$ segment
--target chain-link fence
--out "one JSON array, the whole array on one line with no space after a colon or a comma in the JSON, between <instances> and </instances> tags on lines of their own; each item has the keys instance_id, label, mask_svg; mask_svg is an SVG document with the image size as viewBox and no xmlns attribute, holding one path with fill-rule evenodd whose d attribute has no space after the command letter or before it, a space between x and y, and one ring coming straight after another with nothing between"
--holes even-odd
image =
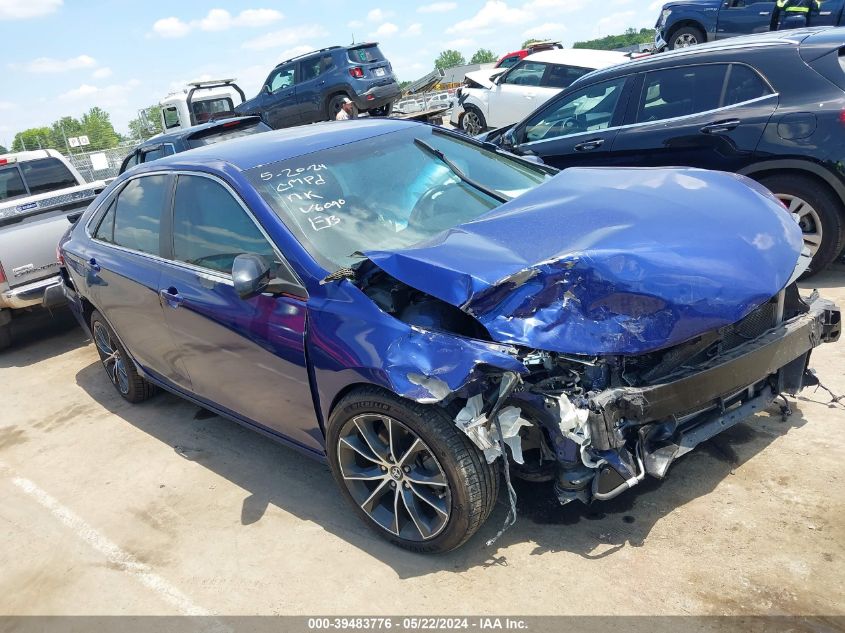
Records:
<instances>
[{"instance_id":1,"label":"chain-link fence","mask_svg":"<svg viewBox=\"0 0 845 633\"><path fill-rule=\"evenodd\" d=\"M133 141L123 143L112 149L65 153L65 156L88 182L116 177L122 162L137 143Z\"/></svg>"}]
</instances>

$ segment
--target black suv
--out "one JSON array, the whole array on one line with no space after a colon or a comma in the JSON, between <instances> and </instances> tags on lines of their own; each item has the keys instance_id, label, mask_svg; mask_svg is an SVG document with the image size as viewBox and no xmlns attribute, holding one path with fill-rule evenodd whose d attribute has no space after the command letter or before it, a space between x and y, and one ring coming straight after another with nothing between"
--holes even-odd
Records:
<instances>
[{"instance_id":1,"label":"black suv","mask_svg":"<svg viewBox=\"0 0 845 633\"><path fill-rule=\"evenodd\" d=\"M297 57L278 64L269 75L258 95L236 107L236 113L260 115L267 124L276 129L301 124L334 119L346 97L353 101L359 112L367 111L372 115L387 116L393 104L401 92L391 67L375 43L362 43L348 46L332 46Z\"/></svg>"},{"instance_id":2,"label":"black suv","mask_svg":"<svg viewBox=\"0 0 845 633\"><path fill-rule=\"evenodd\" d=\"M814 255L811 270L819 271L836 257L845 242L845 27L785 31L735 38L646 57L585 75L516 125L480 137L518 154L539 156L545 163L561 168L577 165L690 166L734 172L755 178L778 196L802 227L806 244ZM679 223L685 210L679 203Z\"/></svg>"}]
</instances>

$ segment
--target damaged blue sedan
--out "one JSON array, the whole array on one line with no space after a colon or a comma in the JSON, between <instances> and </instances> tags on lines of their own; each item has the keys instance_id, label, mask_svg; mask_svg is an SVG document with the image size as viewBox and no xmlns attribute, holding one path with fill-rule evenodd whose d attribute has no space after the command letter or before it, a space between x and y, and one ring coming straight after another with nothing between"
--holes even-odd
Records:
<instances>
[{"instance_id":1,"label":"damaged blue sedan","mask_svg":"<svg viewBox=\"0 0 845 633\"><path fill-rule=\"evenodd\" d=\"M65 237L60 247L68 299L84 328L91 333L107 376L124 399L139 403L161 387L327 462L345 498L367 524L396 545L421 552L445 552L463 544L490 516L502 481L510 488L511 477L550 482L560 503L611 499L649 476L663 478L675 458L766 406L776 397L816 382L808 366L811 349L840 336L840 310L815 294L802 298L794 282L809 263L798 224L768 191L741 176L691 169L569 169L559 172L436 127L394 120L362 120L294 128L216 144L139 166L112 182Z\"/></svg>"}]
</instances>

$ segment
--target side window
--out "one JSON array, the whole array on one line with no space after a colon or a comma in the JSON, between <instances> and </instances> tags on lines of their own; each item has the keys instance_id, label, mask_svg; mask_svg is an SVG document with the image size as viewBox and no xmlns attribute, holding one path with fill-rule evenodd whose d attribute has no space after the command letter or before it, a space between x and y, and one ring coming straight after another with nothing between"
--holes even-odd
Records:
<instances>
[{"instance_id":1,"label":"side window","mask_svg":"<svg viewBox=\"0 0 845 633\"><path fill-rule=\"evenodd\" d=\"M520 61L520 57L517 55L506 57L499 66L501 68L509 68L515 65Z\"/></svg>"},{"instance_id":2,"label":"side window","mask_svg":"<svg viewBox=\"0 0 845 633\"><path fill-rule=\"evenodd\" d=\"M503 79L501 83L506 84L536 86L540 85L546 68L546 64L537 62L523 61L508 72Z\"/></svg>"},{"instance_id":3,"label":"side window","mask_svg":"<svg viewBox=\"0 0 845 633\"><path fill-rule=\"evenodd\" d=\"M294 64L279 69L272 74L268 81L268 84L271 94L294 85L295 68Z\"/></svg>"},{"instance_id":4,"label":"side window","mask_svg":"<svg viewBox=\"0 0 845 633\"><path fill-rule=\"evenodd\" d=\"M164 157L166 154L163 145L158 145L146 150L142 149L140 153L141 155L140 162L145 163Z\"/></svg>"},{"instance_id":5,"label":"side window","mask_svg":"<svg viewBox=\"0 0 845 633\"><path fill-rule=\"evenodd\" d=\"M733 64L731 66L725 91L725 96L723 106L728 106L741 103L771 94L772 92L757 73L748 67L740 64Z\"/></svg>"},{"instance_id":6,"label":"side window","mask_svg":"<svg viewBox=\"0 0 845 633\"><path fill-rule=\"evenodd\" d=\"M657 121L700 113L718 108L728 64L710 64L682 67L650 72L646 74L636 118L637 122Z\"/></svg>"},{"instance_id":7,"label":"side window","mask_svg":"<svg viewBox=\"0 0 845 633\"><path fill-rule=\"evenodd\" d=\"M590 69L579 67L554 64L550 64L543 80L543 85L547 87L560 88L567 88L577 79L592 71Z\"/></svg>"},{"instance_id":8,"label":"side window","mask_svg":"<svg viewBox=\"0 0 845 633\"><path fill-rule=\"evenodd\" d=\"M625 76L616 79L596 84L571 93L528 120L525 129L523 142L530 142L568 136L584 132L601 130L610 126L626 80Z\"/></svg>"},{"instance_id":9,"label":"side window","mask_svg":"<svg viewBox=\"0 0 845 633\"><path fill-rule=\"evenodd\" d=\"M118 245L142 252L159 255L160 218L168 199L168 177L164 175L142 176L130 181L119 194L114 207L113 232L113 242Z\"/></svg>"},{"instance_id":10,"label":"side window","mask_svg":"<svg viewBox=\"0 0 845 633\"><path fill-rule=\"evenodd\" d=\"M330 55L322 56L300 62L300 82L308 81L314 79L327 71L335 65Z\"/></svg>"},{"instance_id":11,"label":"side window","mask_svg":"<svg viewBox=\"0 0 845 633\"><path fill-rule=\"evenodd\" d=\"M173 233L173 259L224 273L230 273L235 256L242 254L257 254L278 265L279 259L271 245L241 206L223 186L208 178L197 176L179 176L174 202Z\"/></svg>"},{"instance_id":12,"label":"side window","mask_svg":"<svg viewBox=\"0 0 845 633\"><path fill-rule=\"evenodd\" d=\"M94 233L94 238L110 243L114 243L114 216L116 201L112 201Z\"/></svg>"},{"instance_id":13,"label":"side window","mask_svg":"<svg viewBox=\"0 0 845 633\"><path fill-rule=\"evenodd\" d=\"M168 106L163 109L162 112L163 115L165 128L170 129L168 128L178 127L180 123L177 109L173 106Z\"/></svg>"}]
</instances>

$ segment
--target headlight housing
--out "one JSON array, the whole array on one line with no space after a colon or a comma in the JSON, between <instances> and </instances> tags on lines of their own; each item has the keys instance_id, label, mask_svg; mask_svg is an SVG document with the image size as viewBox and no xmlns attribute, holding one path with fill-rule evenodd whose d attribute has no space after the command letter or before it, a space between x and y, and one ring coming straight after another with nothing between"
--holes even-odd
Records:
<instances>
[{"instance_id":1,"label":"headlight housing","mask_svg":"<svg viewBox=\"0 0 845 633\"><path fill-rule=\"evenodd\" d=\"M660 19L659 22L660 25L664 25L666 22L668 18L671 13L671 9L663 9L661 13Z\"/></svg>"}]
</instances>

